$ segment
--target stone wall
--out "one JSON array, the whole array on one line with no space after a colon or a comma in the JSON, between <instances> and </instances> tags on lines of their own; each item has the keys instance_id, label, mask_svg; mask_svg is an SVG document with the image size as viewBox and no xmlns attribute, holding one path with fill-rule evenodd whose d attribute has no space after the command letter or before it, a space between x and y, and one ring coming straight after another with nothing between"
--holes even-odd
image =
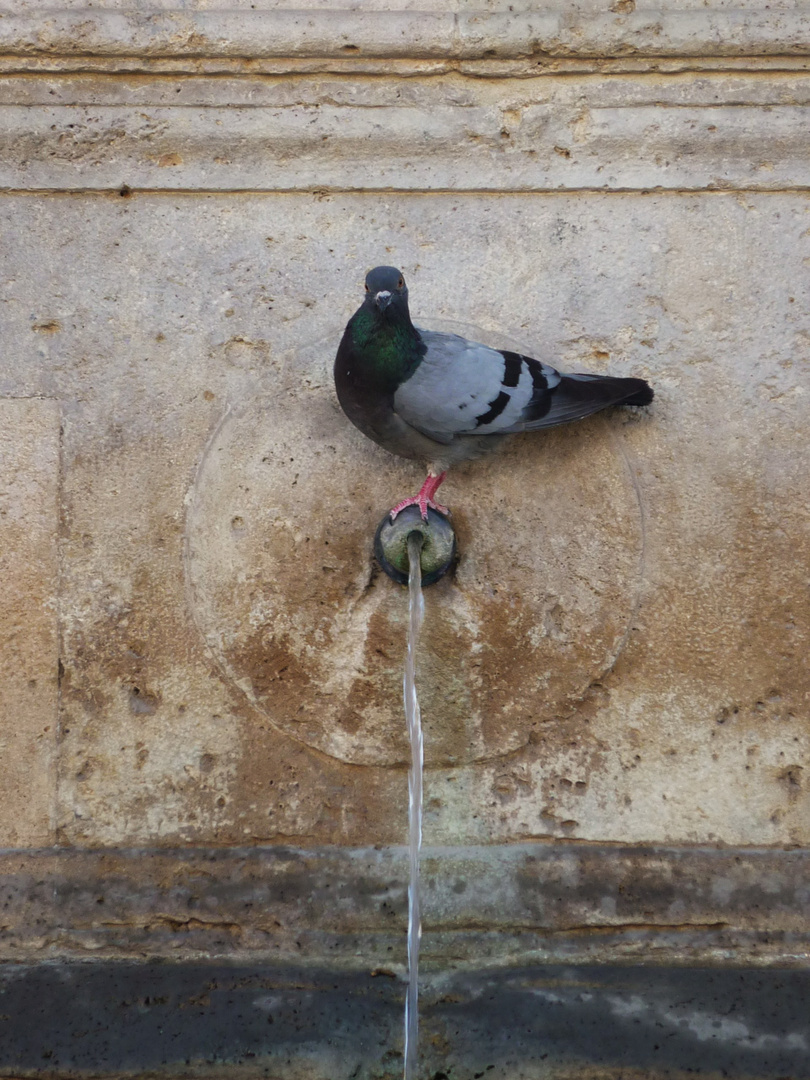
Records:
<instances>
[{"instance_id":1,"label":"stone wall","mask_svg":"<svg viewBox=\"0 0 810 1080\"><path fill-rule=\"evenodd\" d=\"M171 955L200 958L187 933L205 929L204 956L261 962L335 959L354 972L382 962L371 942L395 925L387 967L401 975L403 887L376 878L357 850L403 843L408 798L400 695L407 599L374 565L370 540L385 509L420 484L419 470L366 442L339 411L330 377L334 350L373 264L403 267L416 323L518 348L562 368L648 377L657 399L643 414L609 413L558 431L515 438L498 454L452 471L441 494L450 503L462 553L455 574L429 590L419 677L427 744L425 844L438 850L424 939L438 971L477 971L476 957L509 971L523 948L541 961L592 962L577 926L611 936L597 960L787 965L806 955L806 892L784 849L808 846L808 418L810 215L810 8L805 4L579 2L526 11L502 2L389 3L138 7L20 2L0 16L0 643L1 845L8 848L10 893L24 912L40 887L49 896L33 934L15 914L3 959L34 966L46 957L122 962L163 952L155 927L184 927ZM218 900L197 927L160 891L211 856L241 875L246 847L266 850L250 873L268 889L297 849L296 889L341 891L334 916L296 914L296 935L273 928L271 892ZM91 856L97 884L112 865L120 896L112 937L95 908L104 885L85 890L85 907L68 905ZM477 914L457 898L487 872L511 882L499 913ZM578 867L552 919L546 860L558 852ZM733 847L752 873L742 882L707 859L707 846ZM657 1064L605 1050L598 1076ZM578 861L583 848L624 868L621 883ZM491 1049L498 1076L530 1076L527 1053L510 1067ZM770 883L747 916L739 902L762 873ZM781 1020L781 1071L801 1075ZM127 1056L106 1061L112 1071L156 1064ZM641 875L644 899L615 907ZM35 1068L17 1049L0 1067ZM243 905L268 909L257 932ZM300 1075L343 1075L332 1061ZM747 1074L770 1075L752 1050ZM691 1068L688 1047L666 1067ZM146 867L168 859L159 882Z\"/></svg>"}]
</instances>

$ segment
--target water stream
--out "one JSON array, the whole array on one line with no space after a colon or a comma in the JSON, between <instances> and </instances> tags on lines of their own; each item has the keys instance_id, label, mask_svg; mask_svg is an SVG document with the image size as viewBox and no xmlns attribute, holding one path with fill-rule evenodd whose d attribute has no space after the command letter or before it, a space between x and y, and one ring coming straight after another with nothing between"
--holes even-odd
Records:
<instances>
[{"instance_id":1,"label":"water stream","mask_svg":"<svg viewBox=\"0 0 810 1080\"><path fill-rule=\"evenodd\" d=\"M420 710L415 685L416 649L424 615L424 603L421 585L421 567L420 562L423 536L415 531L408 536L409 578L409 617L407 654L404 678L404 703L411 753L411 766L409 772L409 854L410 872L408 898L408 984L405 1008L404 1080L415 1080L418 1066L418 967L421 926L419 883L422 831L423 781L424 752Z\"/></svg>"}]
</instances>

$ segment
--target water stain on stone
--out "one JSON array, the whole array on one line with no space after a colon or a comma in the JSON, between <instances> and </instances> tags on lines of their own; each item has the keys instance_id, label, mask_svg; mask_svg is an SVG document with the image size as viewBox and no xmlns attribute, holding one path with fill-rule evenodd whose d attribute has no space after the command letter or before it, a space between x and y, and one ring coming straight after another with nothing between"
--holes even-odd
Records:
<instances>
[{"instance_id":1,"label":"water stain on stone","mask_svg":"<svg viewBox=\"0 0 810 1080\"><path fill-rule=\"evenodd\" d=\"M277 397L225 418L199 475L188 522L194 557L188 568L196 617L208 640L222 643L223 668L238 686L251 685L254 702L276 727L324 752L355 764L401 766L407 761L401 687L407 624L407 596L387 579L374 577L369 549L379 511L399 481L400 464L384 454L363 482L334 487L335 454L350 435L329 403L303 389L307 403L280 405ZM613 661L623 639L639 577L638 505L622 459L605 441L597 424L584 432L585 451L569 437L555 436L543 440L543 471L537 472L537 444L518 443L476 471L474 511L461 505L454 516L462 555L455 580L445 579L425 592L427 617L416 662L428 765L452 765L510 755L528 743L535 728L567 714ZM294 385L320 378L321 355L294 360L306 373ZM512 527L502 507L516 505L523 515L520 531ZM583 506L598 506L584 525ZM554 582L553 594L539 582Z\"/></svg>"}]
</instances>

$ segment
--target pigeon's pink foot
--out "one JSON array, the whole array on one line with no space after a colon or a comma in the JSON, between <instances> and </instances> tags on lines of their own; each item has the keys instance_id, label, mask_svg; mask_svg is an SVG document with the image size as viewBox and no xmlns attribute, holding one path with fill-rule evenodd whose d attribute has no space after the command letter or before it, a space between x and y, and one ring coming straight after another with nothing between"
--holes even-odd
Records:
<instances>
[{"instance_id":1,"label":"pigeon's pink foot","mask_svg":"<svg viewBox=\"0 0 810 1080\"><path fill-rule=\"evenodd\" d=\"M404 500L391 509L390 518L392 522L402 510L409 506L414 505L418 506L423 520L428 521L428 507L446 515L449 514L449 509L445 506L434 501L433 497L446 476L446 472L442 472L439 476L428 476L417 495Z\"/></svg>"}]
</instances>

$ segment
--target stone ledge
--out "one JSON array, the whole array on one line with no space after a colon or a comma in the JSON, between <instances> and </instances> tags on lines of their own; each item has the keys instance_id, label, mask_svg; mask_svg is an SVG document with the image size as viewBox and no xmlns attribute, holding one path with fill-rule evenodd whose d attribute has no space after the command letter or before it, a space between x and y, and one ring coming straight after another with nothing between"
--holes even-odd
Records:
<instances>
[{"instance_id":1,"label":"stone ledge","mask_svg":"<svg viewBox=\"0 0 810 1080\"><path fill-rule=\"evenodd\" d=\"M293 58L312 57L400 57L462 60L559 57L808 55L810 51L810 13L805 7L759 10L746 8L702 9L637 9L630 12L596 11L562 2L543 11L368 11L323 9L258 11L252 10L154 10L45 9L23 15L7 9L0 18L0 53L17 55L92 56Z\"/></svg>"},{"instance_id":2,"label":"stone ledge","mask_svg":"<svg viewBox=\"0 0 810 1080\"><path fill-rule=\"evenodd\" d=\"M462 106L424 101L398 105L354 106L334 103L228 107L224 105L133 106L119 105L3 105L0 136L0 187L9 190L117 191L121 186L150 191L397 190L401 191L718 190L781 190L810 187L810 129L806 104L691 104L636 102L629 86L627 100L603 106L586 91L577 105L558 98L506 109L485 101Z\"/></svg>"},{"instance_id":3,"label":"stone ledge","mask_svg":"<svg viewBox=\"0 0 810 1080\"><path fill-rule=\"evenodd\" d=\"M360 1076L388 1080L401 1076L404 985L388 971L349 972L337 965L234 965L209 961L191 964L107 962L0 966L0 1076L15 1076L283 1077L295 1080L349 1080ZM805 1079L810 1076L809 971L696 968L522 966L503 971L481 969L420 980L420 1075L509 1078L524 1080L677 1080L696 1073L708 1080L722 1076Z\"/></svg>"},{"instance_id":4,"label":"stone ledge","mask_svg":"<svg viewBox=\"0 0 810 1080\"><path fill-rule=\"evenodd\" d=\"M0 910L3 927L0 960L153 957L291 958L361 967L404 962L407 873L405 849L371 849L258 847L242 849L19 850L0 854ZM738 963L761 965L805 962L810 944L808 924L810 851L614 846L582 844L534 844L530 845L426 849L423 860L424 916L423 956L427 968L514 961L518 958L569 962Z\"/></svg>"}]
</instances>

